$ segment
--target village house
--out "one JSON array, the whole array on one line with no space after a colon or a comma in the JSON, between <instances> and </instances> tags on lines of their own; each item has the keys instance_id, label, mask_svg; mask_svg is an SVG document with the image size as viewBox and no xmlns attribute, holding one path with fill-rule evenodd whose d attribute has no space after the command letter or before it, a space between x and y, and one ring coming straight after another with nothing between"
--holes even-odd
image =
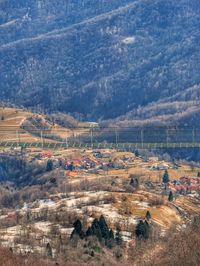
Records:
<instances>
[{"instance_id":1,"label":"village house","mask_svg":"<svg viewBox=\"0 0 200 266\"><path fill-rule=\"evenodd\" d=\"M166 170L170 168L169 164L162 162L160 163L156 163L151 166L151 169L154 170Z\"/></svg>"},{"instance_id":2,"label":"village house","mask_svg":"<svg viewBox=\"0 0 200 266\"><path fill-rule=\"evenodd\" d=\"M170 190L174 193L183 195L192 193L193 192L200 191L200 177L184 177L186 176L182 177L178 180L174 180L169 183L168 188Z\"/></svg>"}]
</instances>

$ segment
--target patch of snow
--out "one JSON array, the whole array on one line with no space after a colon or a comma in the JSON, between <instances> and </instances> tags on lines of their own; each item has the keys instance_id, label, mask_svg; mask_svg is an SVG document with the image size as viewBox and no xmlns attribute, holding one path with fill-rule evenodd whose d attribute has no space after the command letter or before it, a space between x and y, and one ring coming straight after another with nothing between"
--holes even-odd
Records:
<instances>
[{"instance_id":1,"label":"patch of snow","mask_svg":"<svg viewBox=\"0 0 200 266\"><path fill-rule=\"evenodd\" d=\"M124 216L119 214L117 210L113 208L110 204L106 204L102 206L88 206L88 210L91 211L93 211L101 213L106 217L108 217L113 223L123 221L124 223L124 219L127 219L130 224L136 225L137 223L137 219L134 219L136 218L130 216L128 217L124 217Z\"/></svg>"},{"instance_id":2,"label":"patch of snow","mask_svg":"<svg viewBox=\"0 0 200 266\"><path fill-rule=\"evenodd\" d=\"M50 228L49 228L51 224L50 222L38 222L34 224L34 227L39 230L44 232L47 233L50 231Z\"/></svg>"},{"instance_id":3,"label":"patch of snow","mask_svg":"<svg viewBox=\"0 0 200 266\"><path fill-rule=\"evenodd\" d=\"M16 20L13 20L9 21L6 23L0 25L0 28L7 27L16 23L17 22L17 18Z\"/></svg>"},{"instance_id":4,"label":"patch of snow","mask_svg":"<svg viewBox=\"0 0 200 266\"><path fill-rule=\"evenodd\" d=\"M61 230L60 230L62 234L66 234L66 235L70 236L74 229L75 228L61 228Z\"/></svg>"},{"instance_id":5,"label":"patch of snow","mask_svg":"<svg viewBox=\"0 0 200 266\"><path fill-rule=\"evenodd\" d=\"M1 215L0 218L0 220L4 219L8 217L7 215Z\"/></svg>"},{"instance_id":6,"label":"patch of snow","mask_svg":"<svg viewBox=\"0 0 200 266\"><path fill-rule=\"evenodd\" d=\"M146 202L141 202L136 200L132 202L136 204L140 207L147 208L149 207L149 204Z\"/></svg>"},{"instance_id":7,"label":"patch of snow","mask_svg":"<svg viewBox=\"0 0 200 266\"><path fill-rule=\"evenodd\" d=\"M133 44L135 42L136 38L135 36L129 36L131 37L127 37L121 41L125 44Z\"/></svg>"},{"instance_id":8,"label":"patch of snow","mask_svg":"<svg viewBox=\"0 0 200 266\"><path fill-rule=\"evenodd\" d=\"M10 227L6 229L7 236L8 235L15 235L21 230L21 226L19 225L11 227Z\"/></svg>"},{"instance_id":9,"label":"patch of snow","mask_svg":"<svg viewBox=\"0 0 200 266\"><path fill-rule=\"evenodd\" d=\"M161 230L160 236L163 237L166 235L166 231L165 230Z\"/></svg>"},{"instance_id":10,"label":"patch of snow","mask_svg":"<svg viewBox=\"0 0 200 266\"><path fill-rule=\"evenodd\" d=\"M38 203L40 207L40 208L49 207L55 206L56 203L50 199L46 199L44 200L39 200Z\"/></svg>"}]
</instances>

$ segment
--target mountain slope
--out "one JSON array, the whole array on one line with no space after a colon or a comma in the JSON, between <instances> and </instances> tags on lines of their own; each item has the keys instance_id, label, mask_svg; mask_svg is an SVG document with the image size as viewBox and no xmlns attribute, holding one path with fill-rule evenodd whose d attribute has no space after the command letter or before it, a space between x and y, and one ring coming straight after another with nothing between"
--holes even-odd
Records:
<instances>
[{"instance_id":1,"label":"mountain slope","mask_svg":"<svg viewBox=\"0 0 200 266\"><path fill-rule=\"evenodd\" d=\"M0 55L1 60L0 75L0 100L9 100L15 103L43 110L67 112L83 119L110 119L134 112L140 107L159 104L176 98L176 102L184 100L190 107L192 94L185 98L185 91L200 84L199 72L200 68L200 4L198 0L166 1L162 0L110 1L101 0L73 1L55 1L51 4L47 1L14 1L11 6L9 1L3 0L0 4L3 14L1 18L0 34L1 38ZM195 102L200 100L198 89L196 90Z\"/></svg>"},{"instance_id":2,"label":"mountain slope","mask_svg":"<svg viewBox=\"0 0 200 266\"><path fill-rule=\"evenodd\" d=\"M6 141L13 142L36 142L41 141L41 130L42 132L42 137L48 141L62 141L66 139L75 135L79 136L82 134L87 133L87 128L83 128L88 125L84 123L79 123L71 117L67 115L61 114L53 114L48 116L31 112L26 110L13 108L1 108L0 119L0 140L4 142Z\"/></svg>"}]
</instances>

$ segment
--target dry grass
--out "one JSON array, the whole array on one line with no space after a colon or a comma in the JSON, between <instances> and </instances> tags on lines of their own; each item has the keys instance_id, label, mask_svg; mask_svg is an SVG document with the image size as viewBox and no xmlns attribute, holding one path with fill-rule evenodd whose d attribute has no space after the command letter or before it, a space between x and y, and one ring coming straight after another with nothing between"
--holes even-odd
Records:
<instances>
[{"instance_id":1,"label":"dry grass","mask_svg":"<svg viewBox=\"0 0 200 266\"><path fill-rule=\"evenodd\" d=\"M129 218L134 217L135 219L144 218L147 211L148 209L150 212L152 217L152 221L163 228L169 228L172 224L181 223L181 218L176 211L175 208L171 208L170 205L168 207L166 200L158 196L153 193L141 191L139 193L129 194L125 193L127 194L122 195L121 193L114 193L116 201L117 202L112 205L118 210L119 213L129 217ZM151 202L153 202L153 206L150 205ZM159 203L158 205L158 201L159 199Z\"/></svg>"},{"instance_id":2,"label":"dry grass","mask_svg":"<svg viewBox=\"0 0 200 266\"><path fill-rule=\"evenodd\" d=\"M194 199L188 196L183 196L185 197L178 197L175 202L175 204L185 210L188 214L192 215L199 214L200 212L200 207L199 203L194 201Z\"/></svg>"},{"instance_id":3,"label":"dry grass","mask_svg":"<svg viewBox=\"0 0 200 266\"><path fill-rule=\"evenodd\" d=\"M24 111L20 109L10 108L5 108L4 107L3 112L1 108L1 113L4 117L3 121L1 118L0 123L0 137L2 141L23 141L32 142L37 141L40 139L35 137L30 134L25 132L20 135L16 132L20 130L22 124L28 117L32 115L30 112Z\"/></svg>"},{"instance_id":4,"label":"dry grass","mask_svg":"<svg viewBox=\"0 0 200 266\"><path fill-rule=\"evenodd\" d=\"M40 137L35 136L28 132L26 132L18 134L15 132L20 131L22 123L27 119L27 118L33 116L34 114L30 112L22 110L23 109L10 108L6 108L2 109L1 107L0 112L2 118L3 116L4 120L0 119L0 139L3 141L8 141L35 142L39 142L41 141ZM88 128L84 128L80 130L80 128L76 129L73 130L62 127L56 124L51 128L51 130L50 134L53 135L63 138L75 137L84 134L88 133ZM37 115L37 116L42 117L45 121L45 117L41 115ZM48 143L52 141L48 139Z\"/></svg>"}]
</instances>

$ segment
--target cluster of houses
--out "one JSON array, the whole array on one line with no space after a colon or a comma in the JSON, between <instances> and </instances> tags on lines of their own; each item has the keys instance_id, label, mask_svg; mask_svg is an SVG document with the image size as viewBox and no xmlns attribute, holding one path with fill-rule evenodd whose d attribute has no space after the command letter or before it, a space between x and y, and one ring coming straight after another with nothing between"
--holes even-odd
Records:
<instances>
[{"instance_id":1,"label":"cluster of houses","mask_svg":"<svg viewBox=\"0 0 200 266\"><path fill-rule=\"evenodd\" d=\"M200 177L182 177L178 180L174 180L168 184L168 189L172 191L173 193L177 194L186 195L184 194L189 194L193 192L200 191Z\"/></svg>"},{"instance_id":2,"label":"cluster of houses","mask_svg":"<svg viewBox=\"0 0 200 266\"><path fill-rule=\"evenodd\" d=\"M96 161L88 157L83 157L82 159L78 159L70 160L68 159L64 160L63 165L66 171L67 170L71 170L69 171L78 170L84 170L84 169L86 170L91 169L96 167L96 163L97 163Z\"/></svg>"},{"instance_id":3,"label":"cluster of houses","mask_svg":"<svg viewBox=\"0 0 200 266\"><path fill-rule=\"evenodd\" d=\"M47 160L51 159L53 162L54 167L58 168L62 167L65 170L73 171L86 170L99 170L120 169L125 169L127 165L130 167L134 160L135 159L129 156L123 156L120 158L114 158L112 157L112 153L109 151L100 151L96 150L89 154L83 154L80 156L64 156L66 155L54 156L54 154L50 151L44 151L40 153L40 154L36 156L41 160Z\"/></svg>"},{"instance_id":4,"label":"cluster of houses","mask_svg":"<svg viewBox=\"0 0 200 266\"><path fill-rule=\"evenodd\" d=\"M124 169L125 167L125 165L123 161L119 159L111 160L113 159L106 160L102 158L101 159L99 158L84 157L81 159L70 160L68 159L64 161L64 166L65 170L71 170L69 171L78 170L87 170L94 169L99 170L118 169Z\"/></svg>"}]
</instances>

